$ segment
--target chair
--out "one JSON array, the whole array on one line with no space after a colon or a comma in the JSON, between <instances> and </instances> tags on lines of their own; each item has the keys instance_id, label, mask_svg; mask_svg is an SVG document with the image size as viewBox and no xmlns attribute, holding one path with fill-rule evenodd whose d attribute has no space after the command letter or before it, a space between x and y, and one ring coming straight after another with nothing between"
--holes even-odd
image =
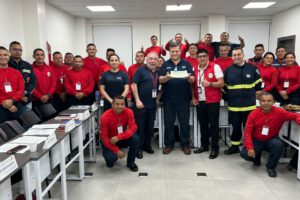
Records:
<instances>
[{"instance_id":1,"label":"chair","mask_svg":"<svg viewBox=\"0 0 300 200\"><path fill-rule=\"evenodd\" d=\"M6 138L7 138L4 132L0 129L0 145L4 144L6 141L5 137Z\"/></svg>"},{"instance_id":2,"label":"chair","mask_svg":"<svg viewBox=\"0 0 300 200\"><path fill-rule=\"evenodd\" d=\"M3 122L0 126L0 129L3 131L6 136L6 141L10 140L17 136L18 135L8 124L4 122L4 124Z\"/></svg>"},{"instance_id":3,"label":"chair","mask_svg":"<svg viewBox=\"0 0 300 200\"><path fill-rule=\"evenodd\" d=\"M23 113L22 113L19 118L23 123L25 126L29 128L36 124L40 123L42 120L32 111L27 111Z\"/></svg>"},{"instance_id":4,"label":"chair","mask_svg":"<svg viewBox=\"0 0 300 200\"><path fill-rule=\"evenodd\" d=\"M23 133L25 132L25 128L23 127L22 126L17 120L12 120L10 121L9 121L4 122L9 125L11 129L15 131L18 135Z\"/></svg>"},{"instance_id":5,"label":"chair","mask_svg":"<svg viewBox=\"0 0 300 200\"><path fill-rule=\"evenodd\" d=\"M56 110L52 105L52 104L47 103L49 104L45 104L37 106L34 108L34 112L43 120L41 121L46 121L50 119L56 115L57 115L57 111Z\"/></svg>"}]
</instances>

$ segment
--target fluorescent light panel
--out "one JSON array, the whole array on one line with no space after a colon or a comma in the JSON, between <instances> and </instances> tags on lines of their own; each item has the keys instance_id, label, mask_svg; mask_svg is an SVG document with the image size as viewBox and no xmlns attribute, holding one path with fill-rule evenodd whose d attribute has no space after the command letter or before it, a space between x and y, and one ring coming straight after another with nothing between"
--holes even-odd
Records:
<instances>
[{"instance_id":1,"label":"fluorescent light panel","mask_svg":"<svg viewBox=\"0 0 300 200\"><path fill-rule=\"evenodd\" d=\"M87 8L93 12L104 12L115 11L115 9L111 6L86 6Z\"/></svg>"},{"instance_id":2,"label":"fluorescent light panel","mask_svg":"<svg viewBox=\"0 0 300 200\"><path fill-rule=\"evenodd\" d=\"M192 6L192 4L188 4L184 5L167 5L166 7L166 11L181 11L190 10Z\"/></svg>"},{"instance_id":3,"label":"fluorescent light panel","mask_svg":"<svg viewBox=\"0 0 300 200\"><path fill-rule=\"evenodd\" d=\"M246 9L250 9L263 8L267 8L271 6L277 2L251 2L247 4L242 8Z\"/></svg>"}]
</instances>

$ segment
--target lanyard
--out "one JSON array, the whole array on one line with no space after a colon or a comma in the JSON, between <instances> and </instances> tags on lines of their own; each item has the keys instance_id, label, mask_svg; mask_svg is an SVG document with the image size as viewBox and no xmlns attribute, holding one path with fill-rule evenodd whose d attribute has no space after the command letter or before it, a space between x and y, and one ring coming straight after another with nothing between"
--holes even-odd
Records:
<instances>
[{"instance_id":1,"label":"lanyard","mask_svg":"<svg viewBox=\"0 0 300 200\"><path fill-rule=\"evenodd\" d=\"M152 73L148 68L148 71L150 75L152 82L153 89L154 88L158 87L157 86L158 79L158 75L159 74L155 73L155 77L154 78Z\"/></svg>"},{"instance_id":2,"label":"lanyard","mask_svg":"<svg viewBox=\"0 0 300 200\"><path fill-rule=\"evenodd\" d=\"M205 72L207 68L205 68L201 74L201 70L199 68L199 82L198 86L202 87L201 86L201 80L204 75Z\"/></svg>"}]
</instances>

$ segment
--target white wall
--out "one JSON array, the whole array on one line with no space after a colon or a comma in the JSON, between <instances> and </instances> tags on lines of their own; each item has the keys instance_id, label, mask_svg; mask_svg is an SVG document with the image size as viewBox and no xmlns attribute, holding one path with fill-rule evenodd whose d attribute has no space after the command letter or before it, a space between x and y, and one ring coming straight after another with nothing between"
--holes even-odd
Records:
<instances>
[{"instance_id":1,"label":"white wall","mask_svg":"<svg viewBox=\"0 0 300 200\"><path fill-rule=\"evenodd\" d=\"M23 43L24 41L23 24L22 17L22 13L21 0L9 0L11 1L4 0L0 0L0 20L1 18L0 25L1 29L0 34L0 46L4 46L4 47L8 48L11 41L15 40L20 42Z\"/></svg>"},{"instance_id":2,"label":"white wall","mask_svg":"<svg viewBox=\"0 0 300 200\"><path fill-rule=\"evenodd\" d=\"M277 38L292 35L296 35L295 52L296 56L296 60L300 61L300 39L299 41L300 35L300 28L299 24L300 14L300 4L299 6L292 8L280 13L273 16L272 19L270 35L270 50L274 52L276 48L277 44Z\"/></svg>"},{"instance_id":3,"label":"white wall","mask_svg":"<svg viewBox=\"0 0 300 200\"><path fill-rule=\"evenodd\" d=\"M47 3L46 4L46 37L52 48L52 53L55 51L59 51L63 54L67 52L71 52L74 53L75 47L75 27L76 29L75 22L75 18L72 16L58 9Z\"/></svg>"}]
</instances>

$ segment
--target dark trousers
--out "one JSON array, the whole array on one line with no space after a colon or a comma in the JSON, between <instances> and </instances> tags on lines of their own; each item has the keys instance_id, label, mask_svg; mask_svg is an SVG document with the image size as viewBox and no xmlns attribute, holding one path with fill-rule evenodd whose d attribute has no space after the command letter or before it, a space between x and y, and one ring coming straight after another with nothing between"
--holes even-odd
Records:
<instances>
[{"instance_id":1,"label":"dark trousers","mask_svg":"<svg viewBox=\"0 0 300 200\"><path fill-rule=\"evenodd\" d=\"M189 123L190 107L190 103L180 104L173 104L169 102L165 102L164 105L164 123L165 127L164 140L165 146L173 148L175 143L174 134L174 124L177 116L179 121L180 129L181 146L184 147L189 147L190 145L190 135L189 131L190 131Z\"/></svg>"},{"instance_id":2,"label":"dark trousers","mask_svg":"<svg viewBox=\"0 0 300 200\"><path fill-rule=\"evenodd\" d=\"M135 120L138 127L138 129L136 133L139 135L140 139L140 150L143 150L143 148L150 148L151 146L151 140L153 136L154 123L156 115L156 109L149 109L145 108L141 109L134 108L134 110Z\"/></svg>"},{"instance_id":3,"label":"dark trousers","mask_svg":"<svg viewBox=\"0 0 300 200\"><path fill-rule=\"evenodd\" d=\"M284 149L284 145L282 141L277 137L276 137L266 141L260 141L253 139L254 150L256 155L255 154L255 159L248 157L247 150L248 149L244 148L243 149L240 154L242 158L243 158L248 161L260 161L261 155L263 150L269 152L269 157L266 166L268 168L275 169Z\"/></svg>"},{"instance_id":4,"label":"dark trousers","mask_svg":"<svg viewBox=\"0 0 300 200\"><path fill-rule=\"evenodd\" d=\"M219 117L220 103L207 103L204 101L200 101L196 108L197 110L197 117L199 121L201 134L201 146L205 148L209 148L209 138L211 135L212 141L211 139L212 145L212 149L214 150L218 150L219 148L218 142L219 140Z\"/></svg>"},{"instance_id":5,"label":"dark trousers","mask_svg":"<svg viewBox=\"0 0 300 200\"><path fill-rule=\"evenodd\" d=\"M53 105L53 99L52 98L47 101L49 102L43 103L43 102L39 100L35 101L32 101L32 109L33 111L35 107L45 104L49 104L48 103Z\"/></svg>"},{"instance_id":6,"label":"dark trousers","mask_svg":"<svg viewBox=\"0 0 300 200\"><path fill-rule=\"evenodd\" d=\"M232 133L230 138L232 146L233 145L240 145L242 136L242 128L245 127L247 119L248 116L251 111L239 112L235 112L229 111L229 121L233 128Z\"/></svg>"},{"instance_id":7,"label":"dark trousers","mask_svg":"<svg viewBox=\"0 0 300 200\"><path fill-rule=\"evenodd\" d=\"M67 103L68 107L75 105L90 105L90 102L91 96L89 95L79 100L80 99L75 98L75 96L69 95L67 97Z\"/></svg>"},{"instance_id":8,"label":"dark trousers","mask_svg":"<svg viewBox=\"0 0 300 200\"><path fill-rule=\"evenodd\" d=\"M18 118L23 112L23 105L22 107L21 103L18 102L14 104L17 108L18 109L17 112L10 112L8 109L4 108L1 104L0 107L0 124L6 121L13 120L19 119Z\"/></svg>"},{"instance_id":9,"label":"dark trousers","mask_svg":"<svg viewBox=\"0 0 300 200\"><path fill-rule=\"evenodd\" d=\"M56 112L60 112L67 109L68 107L66 99L65 101L62 100L58 94L54 94L53 99L53 104L54 108L58 111Z\"/></svg>"},{"instance_id":10,"label":"dark trousers","mask_svg":"<svg viewBox=\"0 0 300 200\"><path fill-rule=\"evenodd\" d=\"M129 150L127 158L127 164L131 164L135 162L135 158L139 148L139 136L135 134L131 138L124 140L119 141L115 144L120 148L124 148L129 147ZM102 144L103 156L105 160L108 165L113 165L118 159L117 155L115 153L108 149Z\"/></svg>"}]
</instances>

